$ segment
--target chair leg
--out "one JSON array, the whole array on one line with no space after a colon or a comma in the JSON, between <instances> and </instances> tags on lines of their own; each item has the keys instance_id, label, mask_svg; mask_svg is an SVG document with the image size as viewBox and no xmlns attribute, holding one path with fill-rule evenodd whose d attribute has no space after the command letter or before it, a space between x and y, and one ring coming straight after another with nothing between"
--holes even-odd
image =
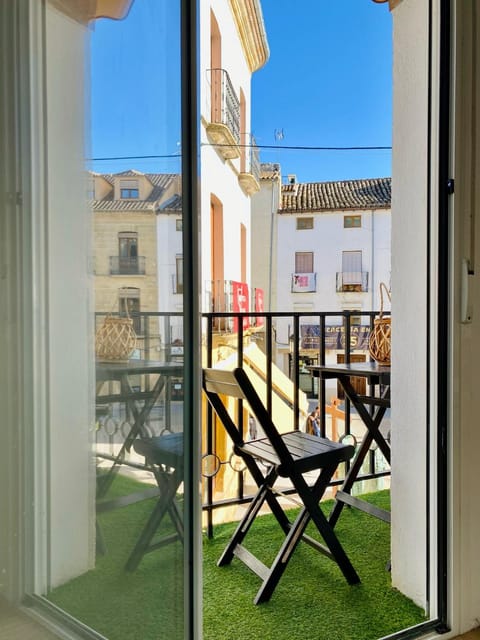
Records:
<instances>
[{"instance_id":1,"label":"chair leg","mask_svg":"<svg viewBox=\"0 0 480 640\"><path fill-rule=\"evenodd\" d=\"M302 537L311 518L326 544L331 559L335 560L349 584L357 584L360 579L328 521L319 507L319 502L336 468L336 464L322 470L314 486L310 489L300 473L292 479L296 489L305 506L300 512L287 535L274 561L271 566L268 574L257 593L254 600L255 605L269 600L286 568L291 557Z\"/></svg>"},{"instance_id":2,"label":"chair leg","mask_svg":"<svg viewBox=\"0 0 480 640\"><path fill-rule=\"evenodd\" d=\"M337 464L323 468L316 482L310 489L301 474L296 478L294 483L305 506L308 513L326 544L331 554L332 558L336 561L344 576L349 584L356 584L360 582L360 578L355 570L337 537L332 526L320 508L319 504L320 500L329 484L331 478L336 469Z\"/></svg>"},{"instance_id":3,"label":"chair leg","mask_svg":"<svg viewBox=\"0 0 480 640\"><path fill-rule=\"evenodd\" d=\"M249 505L244 515L218 561L216 566L221 566L228 565L232 560L235 554L236 547L242 543L256 517L265 501L268 499L269 506L271 501L269 495L271 495L270 486L272 486L278 476L276 470L272 468L264 478L262 475L262 483L257 493ZM280 509L282 521L287 518L277 503L278 509L275 507L276 512Z\"/></svg>"}]
</instances>

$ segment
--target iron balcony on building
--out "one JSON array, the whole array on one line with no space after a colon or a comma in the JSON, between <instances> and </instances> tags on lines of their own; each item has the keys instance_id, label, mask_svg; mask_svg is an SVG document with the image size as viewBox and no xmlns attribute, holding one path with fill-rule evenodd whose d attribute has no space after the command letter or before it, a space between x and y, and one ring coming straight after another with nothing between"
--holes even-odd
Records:
<instances>
[{"instance_id":1,"label":"iron balcony on building","mask_svg":"<svg viewBox=\"0 0 480 640\"><path fill-rule=\"evenodd\" d=\"M219 154L225 159L239 158L241 154L240 146L240 101L234 89L228 73L223 69L211 69L206 71L209 75L211 91L211 108L210 121L206 126L207 135L210 141L216 148Z\"/></svg>"},{"instance_id":2,"label":"iron balcony on building","mask_svg":"<svg viewBox=\"0 0 480 640\"><path fill-rule=\"evenodd\" d=\"M130 257L110 256L110 275L145 275L145 257L143 256Z\"/></svg>"},{"instance_id":3,"label":"iron balcony on building","mask_svg":"<svg viewBox=\"0 0 480 640\"><path fill-rule=\"evenodd\" d=\"M368 292L368 287L369 273L365 271L357 272L336 272L336 289L337 293L356 292Z\"/></svg>"},{"instance_id":4,"label":"iron balcony on building","mask_svg":"<svg viewBox=\"0 0 480 640\"><path fill-rule=\"evenodd\" d=\"M238 181L242 189L246 195L252 195L256 193L260 190L260 170L259 151L254 136L250 135L251 136L245 136L246 144L248 146L242 148L242 163L241 170L238 176Z\"/></svg>"}]
</instances>

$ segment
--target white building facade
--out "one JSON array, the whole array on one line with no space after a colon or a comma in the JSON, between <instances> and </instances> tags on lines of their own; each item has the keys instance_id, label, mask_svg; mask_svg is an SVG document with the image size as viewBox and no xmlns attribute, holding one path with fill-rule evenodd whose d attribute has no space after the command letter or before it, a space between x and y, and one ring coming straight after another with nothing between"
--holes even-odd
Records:
<instances>
[{"instance_id":1,"label":"white building facade","mask_svg":"<svg viewBox=\"0 0 480 640\"><path fill-rule=\"evenodd\" d=\"M253 219L257 239L252 268L254 286L265 286L265 301L272 301L268 309L272 311L312 314L325 313L327 330L336 338L340 344L343 318L335 312L350 311L356 335L352 348L356 347L365 354L370 326L370 317L361 313L382 310L389 311L391 226L391 178L380 178L335 182L297 183L292 175L288 184L281 185L279 166L262 165L262 191L254 198ZM280 346L278 364L285 369L292 327L292 318L280 318L276 320L277 342ZM307 341L318 334L319 318L306 315L300 318L301 351L306 355L310 348L318 353L318 345ZM337 350L327 346L327 358L334 358ZM260 242L269 239L269 251Z\"/></svg>"},{"instance_id":2,"label":"white building facade","mask_svg":"<svg viewBox=\"0 0 480 640\"><path fill-rule=\"evenodd\" d=\"M282 291L282 306L284 310L304 311L371 310L379 307L379 286L382 281L390 288L390 233L391 229L390 192L390 178L380 178L339 182L293 183L282 186L282 200L277 217L278 250L277 265L277 291Z\"/></svg>"},{"instance_id":3,"label":"white building facade","mask_svg":"<svg viewBox=\"0 0 480 640\"><path fill-rule=\"evenodd\" d=\"M251 74L267 62L269 52L259 0L239 1L211 0L200 4L200 28L202 35L200 46L201 171L202 177L201 202L202 249L201 262L204 311L229 311L232 283L250 286L250 196L260 189L256 167L255 148L252 144L250 121ZM242 297L247 298L247 311L250 292L243 288Z\"/></svg>"}]
</instances>

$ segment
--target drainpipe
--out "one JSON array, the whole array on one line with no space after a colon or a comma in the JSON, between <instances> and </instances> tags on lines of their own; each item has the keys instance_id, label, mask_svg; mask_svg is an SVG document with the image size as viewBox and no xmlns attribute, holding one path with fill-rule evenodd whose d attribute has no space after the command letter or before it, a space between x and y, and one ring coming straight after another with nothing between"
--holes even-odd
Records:
<instances>
[{"instance_id":1,"label":"drainpipe","mask_svg":"<svg viewBox=\"0 0 480 640\"><path fill-rule=\"evenodd\" d=\"M274 230L275 202L275 190L273 180L272 183L271 206L270 234L269 263L269 270L268 305L268 311L271 312L272 310L271 306L272 302L272 292L273 270L273 252L274 234Z\"/></svg>"}]
</instances>

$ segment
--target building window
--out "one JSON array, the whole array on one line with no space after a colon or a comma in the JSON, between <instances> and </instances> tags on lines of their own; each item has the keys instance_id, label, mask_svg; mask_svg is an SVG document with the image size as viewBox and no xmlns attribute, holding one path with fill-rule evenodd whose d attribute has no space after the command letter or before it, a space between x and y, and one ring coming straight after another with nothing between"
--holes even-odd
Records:
<instances>
[{"instance_id":1,"label":"building window","mask_svg":"<svg viewBox=\"0 0 480 640\"><path fill-rule=\"evenodd\" d=\"M175 292L178 294L183 292L183 255L176 255L176 288Z\"/></svg>"},{"instance_id":2,"label":"building window","mask_svg":"<svg viewBox=\"0 0 480 640\"><path fill-rule=\"evenodd\" d=\"M181 218L177 219L176 218L175 224L176 222L176 231L182 232L183 230L183 219Z\"/></svg>"},{"instance_id":3,"label":"building window","mask_svg":"<svg viewBox=\"0 0 480 640\"><path fill-rule=\"evenodd\" d=\"M342 292L364 292L368 291L368 273L362 271L362 251L344 251L342 254L342 272L337 274L337 291Z\"/></svg>"},{"instance_id":4,"label":"building window","mask_svg":"<svg viewBox=\"0 0 480 640\"><path fill-rule=\"evenodd\" d=\"M137 274L139 270L138 251L138 234L135 232L120 232L118 235L118 274Z\"/></svg>"},{"instance_id":5,"label":"building window","mask_svg":"<svg viewBox=\"0 0 480 640\"><path fill-rule=\"evenodd\" d=\"M133 258L138 256L138 234L135 232L119 232L119 256L122 258Z\"/></svg>"},{"instance_id":6,"label":"building window","mask_svg":"<svg viewBox=\"0 0 480 640\"><path fill-rule=\"evenodd\" d=\"M129 179L129 180L120 180L120 199L139 199L139 184L137 179L133 180Z\"/></svg>"},{"instance_id":7,"label":"building window","mask_svg":"<svg viewBox=\"0 0 480 640\"><path fill-rule=\"evenodd\" d=\"M343 219L344 224L344 228L360 228L361 226L361 215L346 215Z\"/></svg>"},{"instance_id":8,"label":"building window","mask_svg":"<svg viewBox=\"0 0 480 640\"><path fill-rule=\"evenodd\" d=\"M313 217L300 217L296 219L296 229L299 230L306 230L313 229L314 225L314 222Z\"/></svg>"},{"instance_id":9,"label":"building window","mask_svg":"<svg viewBox=\"0 0 480 640\"><path fill-rule=\"evenodd\" d=\"M121 188L121 193L120 191L121 199L138 199L139 197L139 192L138 188Z\"/></svg>"},{"instance_id":10,"label":"building window","mask_svg":"<svg viewBox=\"0 0 480 640\"><path fill-rule=\"evenodd\" d=\"M295 273L314 273L314 256L313 252L295 252Z\"/></svg>"},{"instance_id":11,"label":"building window","mask_svg":"<svg viewBox=\"0 0 480 640\"><path fill-rule=\"evenodd\" d=\"M342 264L343 280L345 284L361 284L362 264L362 251L342 251Z\"/></svg>"},{"instance_id":12,"label":"building window","mask_svg":"<svg viewBox=\"0 0 480 640\"><path fill-rule=\"evenodd\" d=\"M141 318L139 317L140 307L140 289L131 287L126 287L119 290L119 314L124 316L127 315L133 319L134 328L137 334L141 334Z\"/></svg>"}]
</instances>

